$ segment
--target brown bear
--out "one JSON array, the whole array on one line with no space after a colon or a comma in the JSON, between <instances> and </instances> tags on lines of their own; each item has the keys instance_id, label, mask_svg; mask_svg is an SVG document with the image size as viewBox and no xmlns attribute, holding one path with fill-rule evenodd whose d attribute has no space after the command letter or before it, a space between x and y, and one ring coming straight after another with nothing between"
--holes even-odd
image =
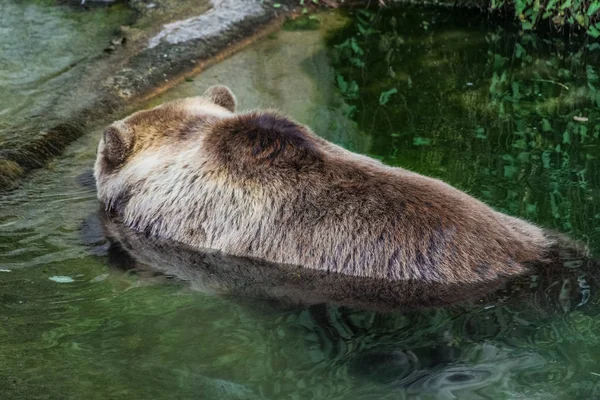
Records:
<instances>
[{"instance_id":1,"label":"brown bear","mask_svg":"<svg viewBox=\"0 0 600 400\"><path fill-rule=\"evenodd\" d=\"M215 249L226 254L360 277L392 280L467 284L526 274L531 264L555 262L559 254L581 255L585 249L563 237L516 218L499 213L476 199L442 182L350 152L319 137L308 128L274 111L269 110L235 113L236 99L226 86L212 86L202 96L170 102L149 110L140 111L109 126L100 141L94 174L97 182L98 196L108 211L132 228L148 235L174 240L197 249Z\"/></svg>"}]
</instances>

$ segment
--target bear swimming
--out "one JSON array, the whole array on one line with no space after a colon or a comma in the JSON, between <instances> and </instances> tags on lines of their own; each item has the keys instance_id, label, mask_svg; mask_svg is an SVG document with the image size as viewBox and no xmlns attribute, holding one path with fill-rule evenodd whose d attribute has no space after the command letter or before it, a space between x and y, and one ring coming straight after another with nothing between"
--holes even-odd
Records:
<instances>
[{"instance_id":1,"label":"bear swimming","mask_svg":"<svg viewBox=\"0 0 600 400\"><path fill-rule=\"evenodd\" d=\"M456 283L473 283L527 274L530 265L556 262L561 259L585 255L586 248L559 234L547 231L525 221L499 213L471 196L442 182L350 152L319 137L308 128L276 112L268 110L236 113L236 98L226 86L212 86L202 96L170 102L149 110L141 111L108 126L100 142L94 171L99 197L109 213L137 231L182 243L193 248L219 250L226 254L359 277L404 281Z\"/></svg>"}]
</instances>

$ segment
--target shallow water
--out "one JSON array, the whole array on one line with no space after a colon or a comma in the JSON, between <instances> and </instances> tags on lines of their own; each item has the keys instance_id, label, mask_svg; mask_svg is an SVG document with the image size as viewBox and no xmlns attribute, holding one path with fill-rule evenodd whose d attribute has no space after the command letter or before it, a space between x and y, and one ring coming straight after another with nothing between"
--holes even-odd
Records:
<instances>
[{"instance_id":1,"label":"shallow water","mask_svg":"<svg viewBox=\"0 0 600 400\"><path fill-rule=\"evenodd\" d=\"M230 399L558 399L600 397L598 302L595 296L583 307L572 306L570 312L507 302L475 304L465 308L384 314L352 310L332 305L301 307L260 300L217 295L192 289L174 279L146 271L131 271L123 258L111 253L95 215L99 207L90 176L100 129L82 138L46 169L33 174L19 189L0 197L0 387L3 399L168 399L175 398ZM342 16L321 16L326 29L294 31L284 30L177 87L150 104L200 93L213 82L228 83L238 96L242 108L279 107L313 128L316 132L351 149L382 158L386 162L442 178L501 209L549 227L555 227L598 246L598 199L596 115L594 48L579 56L555 43L527 42L517 47L514 35L497 33L485 20L474 18L470 26L456 16L418 11L405 14L353 15L346 25ZM515 49L526 51L531 60L522 63L514 58ZM589 122L573 124L573 116L588 116Z\"/></svg>"},{"instance_id":2,"label":"shallow water","mask_svg":"<svg viewBox=\"0 0 600 400\"><path fill-rule=\"evenodd\" d=\"M85 72L83 63L93 57L102 57L103 49L107 47L120 25L124 24L131 18L131 12L122 6L100 7L86 10L82 8L59 5L52 1L31 1L1 0L0 5L0 96L3 100L0 104L0 141L11 139L10 135L20 134L7 128L28 122L40 121L48 117L48 107L52 107L59 99L69 95L64 89L71 81L79 79Z\"/></svg>"}]
</instances>

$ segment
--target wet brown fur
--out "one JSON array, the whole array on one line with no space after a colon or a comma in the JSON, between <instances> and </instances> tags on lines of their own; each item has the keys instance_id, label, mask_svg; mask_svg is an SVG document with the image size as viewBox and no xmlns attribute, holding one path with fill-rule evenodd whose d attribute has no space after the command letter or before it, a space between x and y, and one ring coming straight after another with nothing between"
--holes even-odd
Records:
<instances>
[{"instance_id":1,"label":"wet brown fur","mask_svg":"<svg viewBox=\"0 0 600 400\"><path fill-rule=\"evenodd\" d=\"M481 202L442 182L399 168L389 167L367 157L349 152L318 137L307 128L271 110L235 114L235 97L223 86L209 89L202 98L180 100L136 114L111 126L100 145L95 172L100 199L130 226L141 232L181 242L196 248L211 248L236 256L254 257L272 262L299 265L309 268L361 277L382 278L396 281L477 282L525 274L530 263L552 262L558 246L571 248L576 255L586 250L524 221L496 212Z\"/></svg>"},{"instance_id":2,"label":"wet brown fur","mask_svg":"<svg viewBox=\"0 0 600 400\"><path fill-rule=\"evenodd\" d=\"M251 258L231 256L218 251L208 250L203 251L160 238L150 237L134 230L100 213L100 225L110 242L109 257L119 268L136 269L138 276L149 276L155 279L157 273L187 281L194 290L257 299L278 300L282 305L291 306L295 305L308 306L325 303L380 312L396 310L411 311L417 309L445 306L460 306L476 301L480 307L492 304L515 305L521 313L527 310L546 315L554 311L563 312L576 309L589 301L585 291L597 287L598 270L595 265L574 269L561 266L552 267L542 266L534 271L536 279L527 276L511 279L504 277L475 282L430 282L407 280L376 279L369 277L358 277L301 267L271 263Z\"/></svg>"}]
</instances>

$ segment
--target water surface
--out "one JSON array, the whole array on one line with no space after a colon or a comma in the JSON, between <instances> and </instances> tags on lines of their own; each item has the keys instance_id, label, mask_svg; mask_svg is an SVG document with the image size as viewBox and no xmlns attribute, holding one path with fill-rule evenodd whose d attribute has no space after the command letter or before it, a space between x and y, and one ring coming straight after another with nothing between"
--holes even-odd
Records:
<instances>
[{"instance_id":1,"label":"water surface","mask_svg":"<svg viewBox=\"0 0 600 400\"><path fill-rule=\"evenodd\" d=\"M8 128L26 123L35 124L53 115L52 108L58 101L70 95L68 91L74 81L80 81L85 73L85 61L103 56L103 49L107 47L121 25L130 21L131 12L123 6L100 7L87 10L82 8L60 5L53 1L33 1L1 0L0 5L0 96L3 100L0 104L0 141L9 140L22 133Z\"/></svg>"},{"instance_id":2,"label":"water surface","mask_svg":"<svg viewBox=\"0 0 600 400\"><path fill-rule=\"evenodd\" d=\"M476 303L464 308L386 314L354 310L332 305L297 307L253 299L220 296L190 289L186 284L144 271L126 271L118 256L111 255L95 216L98 208L90 173L101 128L73 144L65 155L31 176L19 189L2 196L0 206L0 390L6 399L196 399L557 399L600 397L598 304L595 296L582 308L573 303L568 312L535 304ZM221 63L151 103L197 94L215 82L231 85L243 108L274 107L283 109L321 135L351 149L448 181L502 210L566 232L598 247L598 162L596 73L597 49L572 50L565 43L512 34L472 15L469 23L445 12L413 11L373 14L323 16L320 30L284 30ZM577 122L573 117L588 117L588 122Z\"/></svg>"}]
</instances>

